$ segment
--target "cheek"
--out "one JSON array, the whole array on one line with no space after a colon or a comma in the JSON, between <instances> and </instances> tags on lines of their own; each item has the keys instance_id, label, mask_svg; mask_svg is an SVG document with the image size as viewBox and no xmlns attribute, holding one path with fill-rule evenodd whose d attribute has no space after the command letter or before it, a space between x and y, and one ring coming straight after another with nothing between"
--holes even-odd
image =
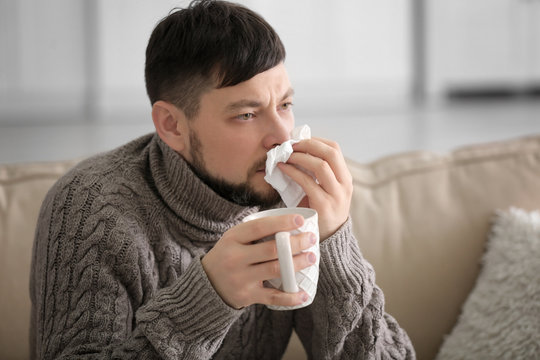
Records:
<instances>
[{"instance_id":1,"label":"cheek","mask_svg":"<svg viewBox=\"0 0 540 360\"><path fill-rule=\"evenodd\" d=\"M293 132L292 131L295 125L295 120L293 111L291 110L287 112L286 113L282 118L284 123L287 125L289 132Z\"/></svg>"},{"instance_id":2,"label":"cheek","mask_svg":"<svg viewBox=\"0 0 540 360\"><path fill-rule=\"evenodd\" d=\"M253 156L256 152L254 145L250 143L249 139L237 139L234 141L216 141L209 145L208 149L206 162L208 167L210 167L217 173L213 175L222 176L231 180L243 180L246 172L253 164Z\"/></svg>"}]
</instances>

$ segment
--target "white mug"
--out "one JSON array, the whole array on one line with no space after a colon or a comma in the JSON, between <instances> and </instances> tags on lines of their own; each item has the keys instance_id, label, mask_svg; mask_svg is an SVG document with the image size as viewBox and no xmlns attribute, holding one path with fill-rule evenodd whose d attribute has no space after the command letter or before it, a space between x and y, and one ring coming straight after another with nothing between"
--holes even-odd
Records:
<instances>
[{"instance_id":1,"label":"white mug","mask_svg":"<svg viewBox=\"0 0 540 360\"><path fill-rule=\"evenodd\" d=\"M304 220L304 224L297 229L289 232L279 232L275 234L278 259L280 266L281 278L271 279L265 282L265 286L270 286L283 291L293 293L298 292L300 288L308 294L308 300L300 305L292 306L280 306L268 305L268 308L275 310L291 310L301 308L310 305L315 297L317 286L319 270L319 259L320 255L319 244L318 214L315 210L307 208L281 208L258 212L250 215L243 219L244 222L271 216L277 216L289 214L297 214L303 216ZM311 232L315 234L317 238L316 244L302 252L308 251L313 252L316 256L316 262L312 265L297 272L294 272L293 257L290 244L290 236L305 232ZM274 235L261 240L266 241L274 238Z\"/></svg>"}]
</instances>

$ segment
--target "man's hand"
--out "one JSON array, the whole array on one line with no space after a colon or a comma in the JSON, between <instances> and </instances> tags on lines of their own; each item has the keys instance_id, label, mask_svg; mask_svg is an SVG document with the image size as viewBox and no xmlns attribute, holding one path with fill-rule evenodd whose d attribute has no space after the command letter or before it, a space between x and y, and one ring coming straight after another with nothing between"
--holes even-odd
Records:
<instances>
[{"instance_id":1,"label":"man's hand","mask_svg":"<svg viewBox=\"0 0 540 360\"><path fill-rule=\"evenodd\" d=\"M262 218L239 224L227 231L211 250L202 259L202 265L210 281L221 298L230 306L237 309L256 303L269 305L288 306L299 305L307 300L307 294L303 291L292 294L263 286L263 281L280 277L280 271L275 240L253 243L253 242L281 231L291 231L303 225L304 219L299 215L286 215ZM315 254L309 252L301 253L313 245L317 239L313 233L302 233L291 237L291 249L294 256L293 261L296 272L315 263Z\"/></svg>"},{"instance_id":2,"label":"man's hand","mask_svg":"<svg viewBox=\"0 0 540 360\"><path fill-rule=\"evenodd\" d=\"M299 205L309 207L316 210L319 215L319 228L321 241L331 236L348 219L353 189L352 177L346 165L345 160L338 144L331 141L319 138L312 138L300 142L293 145L293 152L286 164L278 163L279 168L302 187L307 196ZM292 165L298 166L313 173L317 180L316 182L311 176Z\"/></svg>"}]
</instances>

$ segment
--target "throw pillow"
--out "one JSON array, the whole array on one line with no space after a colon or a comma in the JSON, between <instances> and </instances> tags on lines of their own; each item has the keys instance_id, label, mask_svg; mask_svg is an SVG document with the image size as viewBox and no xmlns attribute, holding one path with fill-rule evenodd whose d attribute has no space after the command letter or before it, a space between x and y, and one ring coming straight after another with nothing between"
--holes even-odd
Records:
<instances>
[{"instance_id":1,"label":"throw pillow","mask_svg":"<svg viewBox=\"0 0 540 360\"><path fill-rule=\"evenodd\" d=\"M483 266L474 288L465 303L458 321L451 333L445 340L438 355L437 360L464 359L540 359L540 213L537 211L529 213L520 209L512 208L507 211L498 211L493 226L482 261Z\"/></svg>"}]
</instances>

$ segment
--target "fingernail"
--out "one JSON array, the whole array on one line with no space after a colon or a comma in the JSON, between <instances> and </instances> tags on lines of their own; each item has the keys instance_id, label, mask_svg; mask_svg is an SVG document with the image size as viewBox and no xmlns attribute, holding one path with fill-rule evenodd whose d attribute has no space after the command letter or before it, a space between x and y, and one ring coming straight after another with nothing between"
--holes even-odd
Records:
<instances>
[{"instance_id":1,"label":"fingernail","mask_svg":"<svg viewBox=\"0 0 540 360\"><path fill-rule=\"evenodd\" d=\"M308 255L308 261L312 264L316 262L316 256L315 254L310 252Z\"/></svg>"},{"instance_id":2,"label":"fingernail","mask_svg":"<svg viewBox=\"0 0 540 360\"><path fill-rule=\"evenodd\" d=\"M307 293L304 293L301 295L301 299L302 303L306 302L308 300L308 296Z\"/></svg>"},{"instance_id":3,"label":"fingernail","mask_svg":"<svg viewBox=\"0 0 540 360\"><path fill-rule=\"evenodd\" d=\"M299 215L294 218L294 220L295 224L299 226L303 225L304 220L302 216Z\"/></svg>"},{"instance_id":4,"label":"fingernail","mask_svg":"<svg viewBox=\"0 0 540 360\"><path fill-rule=\"evenodd\" d=\"M317 240L317 238L315 234L311 233L310 235L310 239L309 239L311 244L313 245L316 244Z\"/></svg>"}]
</instances>

